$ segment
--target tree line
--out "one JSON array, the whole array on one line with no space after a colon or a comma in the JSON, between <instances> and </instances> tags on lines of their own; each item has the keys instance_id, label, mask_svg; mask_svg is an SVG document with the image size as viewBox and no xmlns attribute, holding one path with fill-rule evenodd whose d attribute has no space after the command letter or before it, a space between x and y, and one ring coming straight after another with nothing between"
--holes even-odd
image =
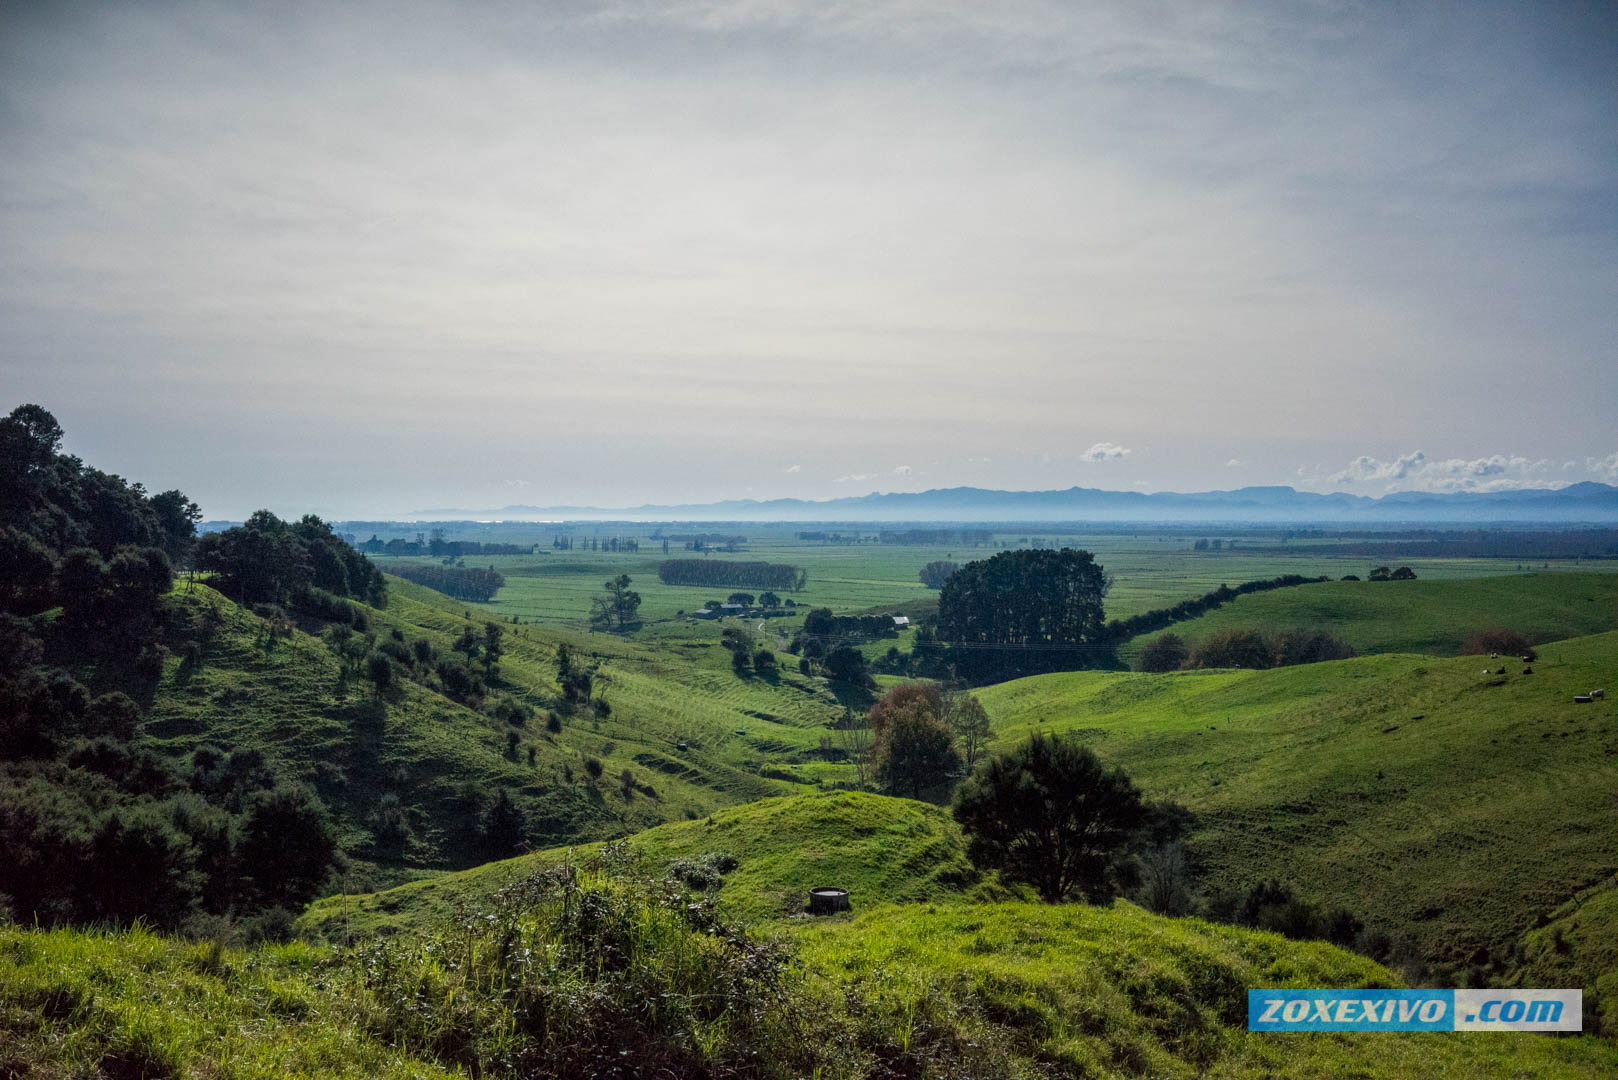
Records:
<instances>
[{"instance_id":1,"label":"tree line","mask_svg":"<svg viewBox=\"0 0 1618 1080\"><path fill-rule=\"evenodd\" d=\"M451 567L431 564L402 563L390 566L389 572L410 581L427 587L459 600L482 603L490 601L505 583L503 575L492 569Z\"/></svg>"},{"instance_id":2,"label":"tree line","mask_svg":"<svg viewBox=\"0 0 1618 1080\"><path fill-rule=\"evenodd\" d=\"M1270 579L1249 581L1232 588L1224 584L1199 597L1182 601L1170 607L1156 609L1127 618L1113 620L1106 625L1106 636L1115 644L1121 644L1136 636L1162 629L1174 623L1196 618L1242 595L1301 585L1330 581L1330 577L1311 577L1289 574Z\"/></svg>"},{"instance_id":3,"label":"tree line","mask_svg":"<svg viewBox=\"0 0 1618 1080\"><path fill-rule=\"evenodd\" d=\"M395 557L426 556L455 558L471 555L530 555L538 548L535 544L524 545L504 543L487 543L475 541L451 541L436 537L429 539L419 533L414 541L396 537L383 541L377 534L358 545L358 550L365 554L384 554Z\"/></svg>"},{"instance_id":4,"label":"tree line","mask_svg":"<svg viewBox=\"0 0 1618 1080\"><path fill-rule=\"evenodd\" d=\"M807 572L793 565L760 562L708 559L671 559L659 564L659 579L664 585L740 586L761 589L798 591L807 583Z\"/></svg>"},{"instance_id":5,"label":"tree line","mask_svg":"<svg viewBox=\"0 0 1618 1080\"><path fill-rule=\"evenodd\" d=\"M189 611L170 596L175 563L191 559L199 511L178 490L148 497L143 489L59 452L64 432L48 410L25 404L0 421L0 633L0 867L0 909L45 922L126 922L139 918L171 927L198 913L237 914L279 910L282 923L322 885L337 855L319 800L306 788L284 782L256 751L200 747L182 762L158 753L141 737L142 699L156 687L169 643L211 641L226 617L214 606ZM75 660L95 668L95 684L129 687L95 694L60 664ZM332 564L293 559L313 577Z\"/></svg>"}]
</instances>

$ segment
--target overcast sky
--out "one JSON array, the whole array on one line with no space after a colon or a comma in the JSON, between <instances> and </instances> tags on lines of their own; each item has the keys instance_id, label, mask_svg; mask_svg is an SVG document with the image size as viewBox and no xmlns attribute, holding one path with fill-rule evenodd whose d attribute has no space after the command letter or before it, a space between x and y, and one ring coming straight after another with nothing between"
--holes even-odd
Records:
<instances>
[{"instance_id":1,"label":"overcast sky","mask_svg":"<svg viewBox=\"0 0 1618 1080\"><path fill-rule=\"evenodd\" d=\"M1618 480L1618 4L1148 4L672 0L665 3L463 5L29 4L0 8L0 378L4 408L33 400L58 415L73 453L156 489L180 486L216 518L252 511L388 517L422 507L668 502L843 495L949 486L1195 490L1271 483L1363 493Z\"/></svg>"}]
</instances>

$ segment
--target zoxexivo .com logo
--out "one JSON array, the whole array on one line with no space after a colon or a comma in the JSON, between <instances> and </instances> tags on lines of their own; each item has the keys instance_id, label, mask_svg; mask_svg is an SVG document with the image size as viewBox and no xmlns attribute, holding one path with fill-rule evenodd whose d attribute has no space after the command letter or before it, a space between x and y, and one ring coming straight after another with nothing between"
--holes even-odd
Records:
<instances>
[{"instance_id":1,"label":"zoxexivo .com logo","mask_svg":"<svg viewBox=\"0 0 1618 1080\"><path fill-rule=\"evenodd\" d=\"M1249 989L1249 1031L1464 1031L1499 1030L1576 1032L1582 1030L1582 990L1395 990Z\"/></svg>"}]
</instances>

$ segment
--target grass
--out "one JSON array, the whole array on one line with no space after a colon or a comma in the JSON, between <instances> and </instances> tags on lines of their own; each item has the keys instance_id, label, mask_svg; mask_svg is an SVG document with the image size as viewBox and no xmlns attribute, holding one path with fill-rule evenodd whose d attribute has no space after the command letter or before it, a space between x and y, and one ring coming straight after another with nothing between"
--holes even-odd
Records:
<instances>
[{"instance_id":1,"label":"grass","mask_svg":"<svg viewBox=\"0 0 1618 1080\"><path fill-rule=\"evenodd\" d=\"M321 1077L437 1078L454 1073L376 1038L349 994L352 988L330 950L297 943L242 951L159 936L139 927L114 933L95 930L32 930L0 923L0 1076L49 1078L87 1076L126 1078L182 1076L271 1080L288 1076Z\"/></svg>"},{"instance_id":2,"label":"grass","mask_svg":"<svg viewBox=\"0 0 1618 1080\"><path fill-rule=\"evenodd\" d=\"M886 903L952 902L1009 895L990 875L981 875L966 858L964 840L948 812L924 803L869 793L837 792L773 798L722 810L705 819L668 824L637 834L630 843L641 868L649 873L664 874L675 859L698 860L719 852L737 859L718 894L719 906L728 916L753 921L803 913L809 888L826 885L846 888L857 907ZM501 888L544 867L588 860L599 852L599 844L575 848L556 848L366 895L328 897L314 903L298 922L300 932L329 939L418 932L447 916L476 907Z\"/></svg>"},{"instance_id":3,"label":"grass","mask_svg":"<svg viewBox=\"0 0 1618 1080\"><path fill-rule=\"evenodd\" d=\"M1214 611L1164 630L1193 642L1227 629L1257 629L1273 632L1297 628L1330 630L1361 652L1407 652L1455 656L1464 640L1476 631L1505 625L1522 631L1535 643L1618 629L1618 574L1593 572L1542 572L1466 579L1421 578L1399 582L1325 582L1242 596ZM1122 659L1132 663L1144 646L1161 634L1139 636L1119 651Z\"/></svg>"},{"instance_id":4,"label":"grass","mask_svg":"<svg viewBox=\"0 0 1618 1080\"><path fill-rule=\"evenodd\" d=\"M1340 1033L1272 1035L1244 1030L1248 987L1390 987L1400 982L1388 969L1328 945L1147 913L1123 901L1109 908L997 903L877 905L857 914L753 929L724 920L695 898L616 870L610 857L595 866L519 878L468 917L437 922L416 937L344 949L304 944L239 949L160 938L148 932L48 931L0 925L0 1067L18 1076L273 1077L511 1075L849 1078L876 1076L1263 1078L1597 1078L1618 1070L1618 1047L1608 1040L1515 1034Z\"/></svg>"},{"instance_id":5,"label":"grass","mask_svg":"<svg viewBox=\"0 0 1618 1080\"><path fill-rule=\"evenodd\" d=\"M1179 800L1199 815L1194 843L1214 887L1242 888L1269 876L1290 880L1312 899L1345 905L1372 925L1417 943L1422 954L1458 966L1495 961L1503 967L1514 942L1537 918L1618 869L1611 831L1612 793L1618 786L1618 738L1609 704L1574 705L1573 694L1618 683L1618 632L1544 645L1530 675L1515 661L1505 675L1481 674L1487 659L1388 655L1266 671L1187 672L1164 675L1073 673L1040 676L987 688L979 694L994 724L995 748L1009 746L1036 729L1076 734L1108 763L1122 766L1151 797Z\"/></svg>"}]
</instances>

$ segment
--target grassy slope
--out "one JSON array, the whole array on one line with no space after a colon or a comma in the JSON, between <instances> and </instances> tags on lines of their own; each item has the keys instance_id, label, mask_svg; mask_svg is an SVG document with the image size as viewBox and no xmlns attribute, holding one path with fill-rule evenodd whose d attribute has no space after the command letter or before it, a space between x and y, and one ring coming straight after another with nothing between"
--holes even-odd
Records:
<instances>
[{"instance_id":1,"label":"grassy slope","mask_svg":"<svg viewBox=\"0 0 1618 1080\"><path fill-rule=\"evenodd\" d=\"M1196 619L1185 621L1163 631L1194 641L1231 628L1277 631L1296 628L1323 628L1339 635L1361 652L1407 652L1454 656L1465 638L1477 630L1506 625L1520 630L1537 642L1618 629L1618 573L1545 573L1447 580L1420 579L1406 582L1327 582L1246 595ZM1119 654L1130 662L1158 633L1134 638Z\"/></svg>"},{"instance_id":2,"label":"grassy slope","mask_svg":"<svg viewBox=\"0 0 1618 1080\"><path fill-rule=\"evenodd\" d=\"M1583 987L1586 1001L1586 1029L1618 1039L1618 875L1581 892L1550 915L1543 925L1530 930L1521 937L1522 966L1518 973L1517 984L1530 987Z\"/></svg>"},{"instance_id":3,"label":"grassy slope","mask_svg":"<svg viewBox=\"0 0 1618 1080\"><path fill-rule=\"evenodd\" d=\"M188 944L138 928L116 933L70 930L38 931L0 924L0 1077L232 1077L277 1080L284 1077L431 1078L459 1075L375 1040L353 998L332 989L329 950L298 944L261 948L250 953Z\"/></svg>"},{"instance_id":4,"label":"grassy slope","mask_svg":"<svg viewBox=\"0 0 1618 1080\"><path fill-rule=\"evenodd\" d=\"M805 1031L847 1051L828 1078L869 1074L872 1052L907 1075L924 1075L927 1061L964 1060L972 1075L1013 1077L1324 1078L1597 1078L1618 1071L1618 1047L1603 1040L1512 1034L1301 1034L1278 1036L1244 1031L1247 987L1374 987L1398 985L1388 970L1328 945L1148 914L1123 902L1110 909L987 902L943 907L884 905L851 918L805 921L786 930L803 961ZM243 951L180 943L141 931L113 934L0 926L0 1067L9 1075L156 1075L186 1077L448 1076L411 1047L384 1044L374 1033L386 1026L368 969L339 950L303 944ZM500 1006L487 987L457 984L455 956L426 950L394 954L430 1015L451 992L468 1015ZM669 993L691 992L680 970L666 970Z\"/></svg>"},{"instance_id":5,"label":"grassy slope","mask_svg":"<svg viewBox=\"0 0 1618 1080\"><path fill-rule=\"evenodd\" d=\"M945 811L920 802L866 793L839 792L768 799L719 811L707 819L667 824L636 835L631 842L645 869L660 874L671 860L724 852L740 860L719 892L721 905L734 916L755 919L802 911L810 888L825 885L848 888L857 906L885 902L922 902L1007 895L990 879L984 880L968 862L959 828ZM373 894L329 897L314 903L298 924L304 932L332 938L421 929L443 915L476 903L502 886L545 865L592 859L599 847L592 845L573 850L560 847Z\"/></svg>"},{"instance_id":6,"label":"grassy slope","mask_svg":"<svg viewBox=\"0 0 1618 1080\"><path fill-rule=\"evenodd\" d=\"M1018 903L966 905L943 909L885 907L845 921L814 922L796 931L810 965L861 987L876 1004L877 1020L900 1027L918 1045L939 1037L939 1029L961 1032L960 1014L983 1019L964 1032L990 1049L1034 1057L1060 1075L1111 1077L1415 1077L1565 1077L1606 1075L1618 1065L1618 1049L1599 1040L1428 1034L1291 1034L1279 1037L1246 1031L1246 989L1265 987L1381 987L1399 985L1389 972L1364 958L1322 943L1305 943L1196 920L1160 918L1124 902L1108 909ZM941 1021L955 1009L954 1025Z\"/></svg>"},{"instance_id":7,"label":"grassy slope","mask_svg":"<svg viewBox=\"0 0 1618 1080\"><path fill-rule=\"evenodd\" d=\"M561 735L546 734L542 717L520 730L516 754L508 752L504 725L408 681L380 705L358 675L345 688L340 664L323 642L301 631L265 650L262 620L199 585L175 591L182 605L220 602L228 616L200 671L187 675L172 658L151 703L146 731L163 749L181 754L203 743L261 749L283 774L311 782L335 812L346 848L363 858L371 855L368 821L385 793L394 792L411 813L415 836L404 861L383 876L475 864L481 857L468 838L467 796L508 786L528 816L535 843L621 836L667 820L699 817L720 807L792 789L756 774L768 759L813 756L823 720L841 712L822 682L792 674L774 682L737 679L706 646L697 659L664 656L609 637L508 626L499 688L542 709L553 700L556 644L563 640L601 656L597 687L615 706L612 717L599 720L589 710L567 718ZM464 623L464 605L397 581L388 609L369 613L380 638L399 627L408 640L427 638L444 654ZM615 778L625 768L656 788L657 796L622 795ZM589 784L582 764L591 755L604 761L606 779Z\"/></svg>"},{"instance_id":8,"label":"grassy slope","mask_svg":"<svg viewBox=\"0 0 1618 1080\"><path fill-rule=\"evenodd\" d=\"M1412 936L1428 954L1466 962L1478 948L1504 951L1539 916L1618 869L1611 828L1612 792L1618 785L1618 731L1611 702L1576 706L1570 698L1592 687L1618 685L1618 632L1545 645L1529 676L1513 663L1505 676L1481 675L1482 660L1389 655L1262 672L1200 672L1159 676L1077 672L1024 679L980 691L1000 746L1010 746L1034 728L1079 733L1107 762L1121 765L1151 796L1177 799L1200 813L1197 841L1214 885L1240 888L1265 875L1289 879L1314 897L1346 905L1378 927Z\"/></svg>"}]
</instances>

